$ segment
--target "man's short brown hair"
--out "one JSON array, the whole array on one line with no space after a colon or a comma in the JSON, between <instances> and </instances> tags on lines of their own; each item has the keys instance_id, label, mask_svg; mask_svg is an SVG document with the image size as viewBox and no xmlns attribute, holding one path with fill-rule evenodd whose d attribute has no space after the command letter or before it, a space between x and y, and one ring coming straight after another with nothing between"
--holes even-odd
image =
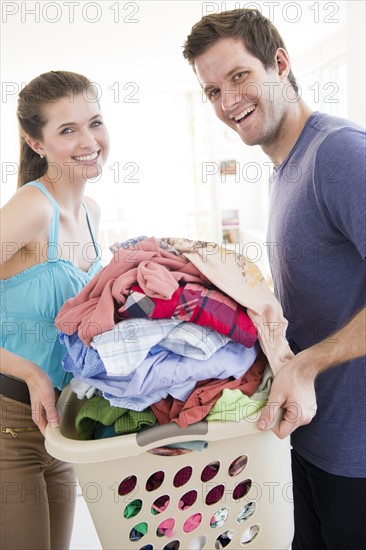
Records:
<instances>
[{"instance_id":1,"label":"man's short brown hair","mask_svg":"<svg viewBox=\"0 0 366 550\"><path fill-rule=\"evenodd\" d=\"M194 60L220 39L230 37L242 40L245 46L249 52L261 61L266 69L275 66L275 53L278 48L286 49L283 39L274 25L256 9L235 9L205 16L193 26L191 31L184 44L183 55L194 68ZM296 93L299 91L295 78L291 69L288 78Z\"/></svg>"}]
</instances>

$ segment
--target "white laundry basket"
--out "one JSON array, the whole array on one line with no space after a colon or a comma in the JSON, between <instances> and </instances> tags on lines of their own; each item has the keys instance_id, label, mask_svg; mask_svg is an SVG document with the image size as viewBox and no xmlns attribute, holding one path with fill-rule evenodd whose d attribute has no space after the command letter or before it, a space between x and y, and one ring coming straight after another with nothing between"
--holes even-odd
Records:
<instances>
[{"instance_id":1,"label":"white laundry basket","mask_svg":"<svg viewBox=\"0 0 366 550\"><path fill-rule=\"evenodd\" d=\"M82 404L68 386L61 394L58 404L61 415L60 428L46 430L46 449L55 457L74 464L76 473L102 546L106 550L118 549L153 550L212 550L225 547L229 550L249 549L266 550L279 549L287 550L290 546L293 533L292 489L289 440L279 440L271 431L261 432L256 428L257 416L238 422L199 422L183 430L174 423L154 427L135 434L122 435L106 439L87 441L78 441L75 426L75 417ZM207 442L206 448L177 456L162 456L149 453L151 449L174 443L201 439ZM164 502L164 510L159 513L155 511ZM182 510L182 502L189 503ZM169 529L159 528L161 524Z\"/></svg>"}]
</instances>

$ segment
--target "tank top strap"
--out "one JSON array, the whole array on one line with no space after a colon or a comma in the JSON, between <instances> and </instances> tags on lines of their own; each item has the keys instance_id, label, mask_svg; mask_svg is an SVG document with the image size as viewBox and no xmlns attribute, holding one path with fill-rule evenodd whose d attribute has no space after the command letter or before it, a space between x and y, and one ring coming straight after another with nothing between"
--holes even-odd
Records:
<instances>
[{"instance_id":1,"label":"tank top strap","mask_svg":"<svg viewBox=\"0 0 366 550\"><path fill-rule=\"evenodd\" d=\"M87 221L90 233L94 247L96 254L96 260L99 260L101 257L101 251L99 246L95 238L94 231L92 225L87 207L85 203L84 202L82 203L86 213Z\"/></svg>"},{"instance_id":2,"label":"tank top strap","mask_svg":"<svg viewBox=\"0 0 366 550\"><path fill-rule=\"evenodd\" d=\"M32 186L38 188L50 201L52 205L53 209L53 216L51 221L50 228L48 246L48 261L56 261L58 258L58 244L59 222L60 211L57 203L53 196L49 192L42 183L36 181L32 181L24 185L27 186Z\"/></svg>"}]
</instances>

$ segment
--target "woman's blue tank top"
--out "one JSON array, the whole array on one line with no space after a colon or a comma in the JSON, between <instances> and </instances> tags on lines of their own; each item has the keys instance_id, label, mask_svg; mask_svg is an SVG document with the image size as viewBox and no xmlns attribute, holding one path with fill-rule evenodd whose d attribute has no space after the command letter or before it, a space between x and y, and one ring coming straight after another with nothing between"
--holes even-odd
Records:
<instances>
[{"instance_id":1,"label":"woman's blue tank top","mask_svg":"<svg viewBox=\"0 0 366 550\"><path fill-rule=\"evenodd\" d=\"M87 209L84 205L93 245L98 256L87 272L83 271L70 261L58 257L59 208L54 198L40 182L34 181L25 185L37 187L48 198L53 206L53 216L51 221L46 261L37 264L5 280L0 280L0 292L1 328L0 332L1 344L4 348L35 363L48 373L55 387L62 389L69 381L72 376L64 371L62 367L62 360L66 351L63 345L59 341L54 321L59 311L66 300L76 295L102 267L99 250L95 240ZM34 253L42 255L43 251L35 249Z\"/></svg>"}]
</instances>

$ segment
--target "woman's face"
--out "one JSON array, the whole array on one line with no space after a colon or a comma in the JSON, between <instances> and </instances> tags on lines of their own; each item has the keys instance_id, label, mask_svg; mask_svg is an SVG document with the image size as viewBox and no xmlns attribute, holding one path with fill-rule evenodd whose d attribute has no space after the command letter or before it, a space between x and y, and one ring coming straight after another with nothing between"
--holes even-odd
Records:
<instances>
[{"instance_id":1,"label":"woman's face","mask_svg":"<svg viewBox=\"0 0 366 550\"><path fill-rule=\"evenodd\" d=\"M109 150L109 135L103 121L98 101L83 94L67 96L54 102L45 104L42 110L47 121L42 131L43 137L38 143L37 153L44 155L48 162L47 176L53 181L58 178L72 183L98 177L108 156Z\"/></svg>"}]
</instances>

